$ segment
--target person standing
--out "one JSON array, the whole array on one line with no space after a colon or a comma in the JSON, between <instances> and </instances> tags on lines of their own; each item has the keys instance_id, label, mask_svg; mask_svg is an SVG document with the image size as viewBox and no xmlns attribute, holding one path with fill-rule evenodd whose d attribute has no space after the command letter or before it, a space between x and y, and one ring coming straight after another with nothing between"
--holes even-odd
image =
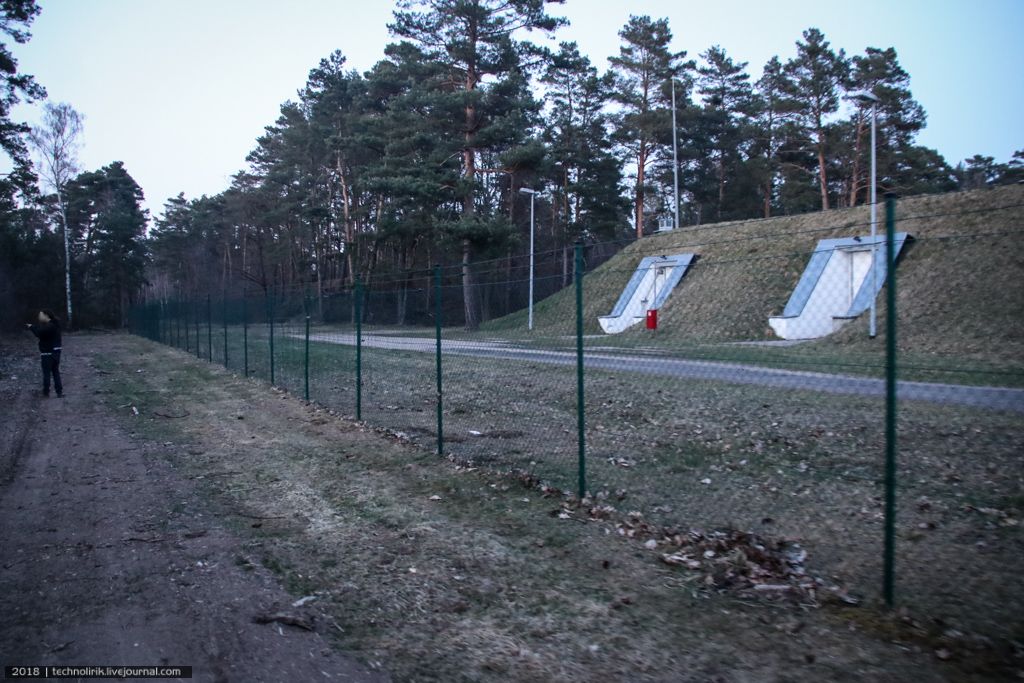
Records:
<instances>
[{"instance_id":1,"label":"person standing","mask_svg":"<svg viewBox=\"0 0 1024 683\"><path fill-rule=\"evenodd\" d=\"M41 356L41 362L43 377L43 396L49 396L50 391L51 375L57 397L63 397L63 387L59 370L62 347L60 322L51 310L45 309L38 312L37 324L27 324L28 329L38 338L38 346Z\"/></svg>"}]
</instances>

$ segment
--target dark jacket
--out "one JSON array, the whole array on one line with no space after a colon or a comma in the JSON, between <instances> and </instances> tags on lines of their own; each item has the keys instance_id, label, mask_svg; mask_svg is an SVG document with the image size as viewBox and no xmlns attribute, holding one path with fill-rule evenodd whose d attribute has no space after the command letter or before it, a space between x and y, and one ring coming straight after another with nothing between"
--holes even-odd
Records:
<instances>
[{"instance_id":1,"label":"dark jacket","mask_svg":"<svg viewBox=\"0 0 1024 683\"><path fill-rule=\"evenodd\" d=\"M60 350L61 346L61 331L59 326L56 322L51 320L50 322L31 325L29 329L38 339L39 352L44 353L52 353L55 349Z\"/></svg>"}]
</instances>

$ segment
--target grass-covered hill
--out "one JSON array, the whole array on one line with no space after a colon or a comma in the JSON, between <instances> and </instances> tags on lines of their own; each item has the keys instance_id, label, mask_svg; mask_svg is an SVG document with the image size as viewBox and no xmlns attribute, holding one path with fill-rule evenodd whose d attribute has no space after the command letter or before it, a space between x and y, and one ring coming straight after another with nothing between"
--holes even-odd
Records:
<instances>
[{"instance_id":1,"label":"grass-covered hill","mask_svg":"<svg viewBox=\"0 0 1024 683\"><path fill-rule=\"evenodd\" d=\"M896 230L909 233L913 240L901 255L898 271L899 348L918 354L936 354L990 361L1021 361L1024 357L1024 206L1024 185L977 191L913 197L897 200ZM659 312L659 330L655 336L639 325L615 337L615 343L645 342L660 345L766 340L774 338L767 319L781 312L819 239L870 233L869 206L794 216L706 225L648 237L634 243L585 277L585 333L601 334L597 316L608 314L642 256L692 251L700 256ZM534 321L538 334L566 334L573 329L575 294L571 287L537 304ZM880 339L870 343L866 338L866 313L836 334L813 344L821 349L839 344L866 351L883 346ZM522 327L526 316L521 312L487 324L487 330L512 332ZM879 302L879 331L885 330L884 291ZM884 234L884 206L879 206L879 232Z\"/></svg>"}]
</instances>

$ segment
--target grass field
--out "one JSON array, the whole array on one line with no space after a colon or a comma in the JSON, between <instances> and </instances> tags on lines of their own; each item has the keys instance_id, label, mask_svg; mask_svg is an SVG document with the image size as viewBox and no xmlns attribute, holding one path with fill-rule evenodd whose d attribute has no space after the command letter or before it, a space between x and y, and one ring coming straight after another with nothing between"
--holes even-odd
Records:
<instances>
[{"instance_id":1,"label":"grass field","mask_svg":"<svg viewBox=\"0 0 1024 683\"><path fill-rule=\"evenodd\" d=\"M163 444L166 457L194 477L247 540L238 565L262 564L278 574L296 597L316 595L340 644L406 680L983 680L1015 674L1021 593L1015 564L1021 556L1021 536L1011 511L1020 507L1019 424L1000 413L907 409L902 416L898 599L904 611L887 617L875 601L880 538L876 405L855 399L824 409L813 396L737 391L722 386L642 387L629 376L611 372L591 380L611 398L592 403L594 499L578 507L563 496L500 469L532 462L571 473L572 434L555 426L572 408L545 417L534 409L561 410L571 385L555 367L500 366L467 359L450 374L450 419L456 432L468 426L482 433L453 444L462 466L352 424L166 347L124 337L107 339L102 357L106 399L140 437ZM667 564L659 558L680 549L672 534L730 524L757 532L755 544L799 543L808 553L804 566L817 585L811 593L764 593L723 582L721 572L747 556L739 545L726 556L701 557L695 569ZM422 409L429 387L403 384L430 356L392 353L367 358L366 418L385 417L391 430L429 428ZM664 407L652 411L642 402L647 391L672 391ZM502 455L495 467L466 467L470 459L487 460L488 452ZM290 360L281 360L284 378L300 377ZM348 368L339 357L337 383Z\"/></svg>"},{"instance_id":2,"label":"grass field","mask_svg":"<svg viewBox=\"0 0 1024 683\"><path fill-rule=\"evenodd\" d=\"M638 512L653 524L684 528L749 530L799 540L818 579L874 602L880 592L884 402L880 398L827 395L818 392L671 379L625 371L595 370L587 372L587 486L595 503L612 516ZM976 630L1014 638L1014 616L1024 605L1020 591L1006 591L1024 554L1024 538L1018 525L1024 497L1019 461L1024 448L1024 425L1017 413L904 402L899 412L899 545L900 593L904 604ZM578 471L574 369L531 362L444 355L446 453L461 463L495 472L522 472L560 490L575 491ZM363 347L362 418L432 452L436 437L434 354ZM349 345L310 343L310 399L350 416L355 410L355 349ZM305 389L303 327L281 326L275 332L275 383L302 397ZM250 373L267 380L269 340L259 328L250 330ZM230 346L229 366L240 368L241 347ZM964 555L965 543L978 555Z\"/></svg>"}]
</instances>

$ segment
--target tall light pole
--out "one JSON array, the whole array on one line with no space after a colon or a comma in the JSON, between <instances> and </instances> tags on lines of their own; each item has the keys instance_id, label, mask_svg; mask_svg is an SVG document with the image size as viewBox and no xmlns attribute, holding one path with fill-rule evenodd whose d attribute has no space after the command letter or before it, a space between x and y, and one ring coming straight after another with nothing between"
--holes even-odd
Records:
<instances>
[{"instance_id":1,"label":"tall light pole","mask_svg":"<svg viewBox=\"0 0 1024 683\"><path fill-rule=\"evenodd\" d=\"M876 326L876 319L877 277L876 273L877 245L876 237L877 233L877 166L876 157L877 151L876 138L878 97L869 91L859 91L851 94L851 98L864 102L871 102L871 114L870 195L871 249L871 269L870 273L872 294L870 303L869 338L875 338L877 333ZM888 263L885 270L888 277ZM890 310L889 315L894 314Z\"/></svg>"},{"instance_id":2,"label":"tall light pole","mask_svg":"<svg viewBox=\"0 0 1024 683\"><path fill-rule=\"evenodd\" d=\"M532 331L533 327L534 276L534 263L535 251L534 246L535 224L535 215L534 210L535 198L538 192L528 188L519 188L521 193L530 195L530 236L529 259L529 290L528 313L528 330Z\"/></svg>"},{"instance_id":3,"label":"tall light pole","mask_svg":"<svg viewBox=\"0 0 1024 683\"><path fill-rule=\"evenodd\" d=\"M678 170L677 122L676 111L675 80L673 76L671 84L672 106L672 124L673 146L673 168L674 190L674 229L679 229L679 193Z\"/></svg>"}]
</instances>

